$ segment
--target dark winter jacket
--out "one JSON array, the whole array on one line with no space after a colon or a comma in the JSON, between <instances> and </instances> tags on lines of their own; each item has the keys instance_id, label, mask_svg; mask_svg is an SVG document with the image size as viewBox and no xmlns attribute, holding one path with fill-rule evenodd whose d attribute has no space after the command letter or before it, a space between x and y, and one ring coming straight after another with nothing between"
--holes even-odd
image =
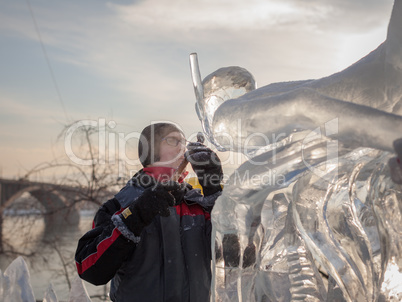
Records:
<instances>
[{"instance_id":1,"label":"dark winter jacket","mask_svg":"<svg viewBox=\"0 0 402 302\"><path fill-rule=\"evenodd\" d=\"M209 301L211 276L211 232L210 211L220 192L208 197L203 197L198 189L193 189L188 185L174 207L170 208L170 216L166 217L156 216L151 224L144 229L139 237L135 236L126 226L118 215L141 195L144 189L149 183L145 185L144 179L149 180L146 174L142 172L136 174L122 190L112 199L103 204L95 216L93 229L85 234L79 241L75 257L78 272L81 278L93 284L98 285L104 284L111 280L110 298L114 301L122 302L149 301L200 302Z\"/></svg>"}]
</instances>

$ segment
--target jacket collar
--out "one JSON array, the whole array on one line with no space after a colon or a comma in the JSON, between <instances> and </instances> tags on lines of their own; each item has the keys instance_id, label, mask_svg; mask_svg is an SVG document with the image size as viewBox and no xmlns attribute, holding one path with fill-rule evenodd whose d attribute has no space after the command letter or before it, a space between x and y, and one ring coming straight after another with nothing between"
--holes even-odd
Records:
<instances>
[{"instance_id":1,"label":"jacket collar","mask_svg":"<svg viewBox=\"0 0 402 302\"><path fill-rule=\"evenodd\" d=\"M146 167L142 169L146 174L152 177L157 181L161 182L171 180L172 177L177 170L177 169L169 167L157 166L153 166L151 167ZM184 172L180 177L178 180L179 183L183 183L184 179L188 174L188 172Z\"/></svg>"}]
</instances>

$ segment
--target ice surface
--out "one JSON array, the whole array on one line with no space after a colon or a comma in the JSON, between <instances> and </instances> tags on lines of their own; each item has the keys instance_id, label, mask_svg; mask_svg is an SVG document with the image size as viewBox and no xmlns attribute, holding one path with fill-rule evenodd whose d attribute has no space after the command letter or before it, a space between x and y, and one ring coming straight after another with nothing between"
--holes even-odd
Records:
<instances>
[{"instance_id":1,"label":"ice surface","mask_svg":"<svg viewBox=\"0 0 402 302\"><path fill-rule=\"evenodd\" d=\"M18 257L9 265L3 274L0 269L0 301L9 302L36 302L31 285L29 271L26 263L23 257ZM84 285L81 279L77 276L72 283L70 293L69 302L91 302L91 301ZM43 302L58 302L57 296L51 284L50 284L44 295Z\"/></svg>"},{"instance_id":2,"label":"ice surface","mask_svg":"<svg viewBox=\"0 0 402 302\"><path fill-rule=\"evenodd\" d=\"M49 285L45 293L44 297L43 302L58 302L58 299L56 294L53 288L52 284L49 284Z\"/></svg>"},{"instance_id":3,"label":"ice surface","mask_svg":"<svg viewBox=\"0 0 402 302\"><path fill-rule=\"evenodd\" d=\"M72 285L70 292L69 302L91 302L91 301L82 280L77 276L76 277L73 282Z\"/></svg>"},{"instance_id":4,"label":"ice surface","mask_svg":"<svg viewBox=\"0 0 402 302\"><path fill-rule=\"evenodd\" d=\"M288 143L304 138L293 134L305 130L313 130L331 120L339 119L339 130L331 136L353 147L372 147L392 152L392 143L402 132L402 84L402 52L401 48L402 38L402 4L397 0L395 3L392 17L388 31L388 39L375 50L342 72L320 79L295 82L274 83L254 90L238 98L242 90L252 90L254 79L245 71L240 74L235 71L231 74L226 68L227 77L221 78L221 69L206 77L202 86L195 67L192 72L198 98L197 109L208 138L222 148L244 152L244 147L254 145L246 140L254 133L264 134L272 142L273 135L286 134L279 139L287 138ZM228 92L231 88L226 82L243 83L243 85L233 85L234 92L231 97ZM254 142L255 145L267 143L262 139ZM213 85L208 84L207 78L212 79ZM217 98L220 106L215 110ZM192 58L193 67L196 59ZM231 137L239 140L230 141ZM201 92L205 97L200 96Z\"/></svg>"},{"instance_id":5,"label":"ice surface","mask_svg":"<svg viewBox=\"0 0 402 302\"><path fill-rule=\"evenodd\" d=\"M343 71L322 79L296 82L276 83L257 89L252 75L237 66L221 69L201 80L196 54L191 54L191 67L197 102L196 108L206 135L219 149L241 152L249 158L230 177L212 212L213 230L216 243L212 245L214 250L213 301L401 301L402 281L402 193L400 184L402 180L402 166L393 153L393 142L401 160L402 119L402 0L395 0L386 41L368 55Z\"/></svg>"},{"instance_id":6,"label":"ice surface","mask_svg":"<svg viewBox=\"0 0 402 302\"><path fill-rule=\"evenodd\" d=\"M26 302L35 301L33 291L30 282L30 277L28 269L26 263L22 257L18 257L9 265L5 271L1 276L1 281L0 283L2 287L0 290L0 301Z\"/></svg>"},{"instance_id":7,"label":"ice surface","mask_svg":"<svg viewBox=\"0 0 402 302\"><path fill-rule=\"evenodd\" d=\"M315 152L314 161L316 168L327 172L324 178L307 168L297 149L303 146L295 146L291 153L286 149L276 154L276 164L272 159L272 151L261 155L256 159L270 162L264 166L256 166L247 162L240 167L225 186L224 193L215 206L212 216L217 245L215 264L215 288L217 301L287 301L308 298L313 301L333 301L336 295L347 301L375 301L388 290L382 280L392 258L394 267L401 267L401 195L400 186L391 182L387 162L390 154L376 150L364 148L355 150L340 157L337 166L328 166L325 153L326 143L316 143L305 152ZM395 268L387 280L402 276ZM285 177L273 179L272 170ZM391 290L402 292L400 283Z\"/></svg>"}]
</instances>

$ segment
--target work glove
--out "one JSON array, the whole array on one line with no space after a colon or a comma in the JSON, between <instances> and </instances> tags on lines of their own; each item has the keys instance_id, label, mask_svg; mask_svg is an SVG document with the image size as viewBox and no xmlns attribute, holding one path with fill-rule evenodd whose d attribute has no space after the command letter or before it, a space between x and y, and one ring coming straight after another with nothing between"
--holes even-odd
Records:
<instances>
[{"instance_id":1,"label":"work glove","mask_svg":"<svg viewBox=\"0 0 402 302\"><path fill-rule=\"evenodd\" d=\"M184 182L182 183L177 183L177 188L174 190L170 191L170 193L174 196L175 200L175 205L181 204L185 195L188 191L192 189L192 186L189 184Z\"/></svg>"},{"instance_id":2,"label":"work glove","mask_svg":"<svg viewBox=\"0 0 402 302\"><path fill-rule=\"evenodd\" d=\"M215 152L201 143L197 142L189 143L187 146L188 151L186 151L185 156L187 160L191 165L198 178L199 182L203 189L204 196L208 196L222 190L221 183L223 177L223 173L220 159Z\"/></svg>"},{"instance_id":3,"label":"work glove","mask_svg":"<svg viewBox=\"0 0 402 302\"><path fill-rule=\"evenodd\" d=\"M175 197L168 191L173 191L178 189L179 183L172 181L168 182L159 182L154 186L148 188L140 195L136 201L123 211L120 215L121 219L134 234L136 237L140 236L142 230L152 222L155 216L159 215L167 218L170 214L169 206L175 206Z\"/></svg>"}]
</instances>

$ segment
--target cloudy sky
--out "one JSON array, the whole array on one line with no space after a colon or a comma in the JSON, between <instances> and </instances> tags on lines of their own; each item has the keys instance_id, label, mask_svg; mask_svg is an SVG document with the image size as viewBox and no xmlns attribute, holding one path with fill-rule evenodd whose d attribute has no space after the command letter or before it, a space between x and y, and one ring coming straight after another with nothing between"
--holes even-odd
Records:
<instances>
[{"instance_id":1,"label":"cloudy sky","mask_svg":"<svg viewBox=\"0 0 402 302\"><path fill-rule=\"evenodd\" d=\"M197 52L203 78L220 67L236 65L246 68L254 75L259 87L274 82L318 78L340 71L373 50L384 41L393 1L389 0L229 0L220 1L204 0L153 0L141 1L119 0L114 1L90 0L51 1L47 0L0 0L0 177L17 178L40 162L63 156L64 145L56 140L64 125L77 120L114 121L119 132L128 133L141 130L152 121L165 120L176 121L188 136L201 129L194 108L195 99L190 76L189 53Z\"/></svg>"}]
</instances>

